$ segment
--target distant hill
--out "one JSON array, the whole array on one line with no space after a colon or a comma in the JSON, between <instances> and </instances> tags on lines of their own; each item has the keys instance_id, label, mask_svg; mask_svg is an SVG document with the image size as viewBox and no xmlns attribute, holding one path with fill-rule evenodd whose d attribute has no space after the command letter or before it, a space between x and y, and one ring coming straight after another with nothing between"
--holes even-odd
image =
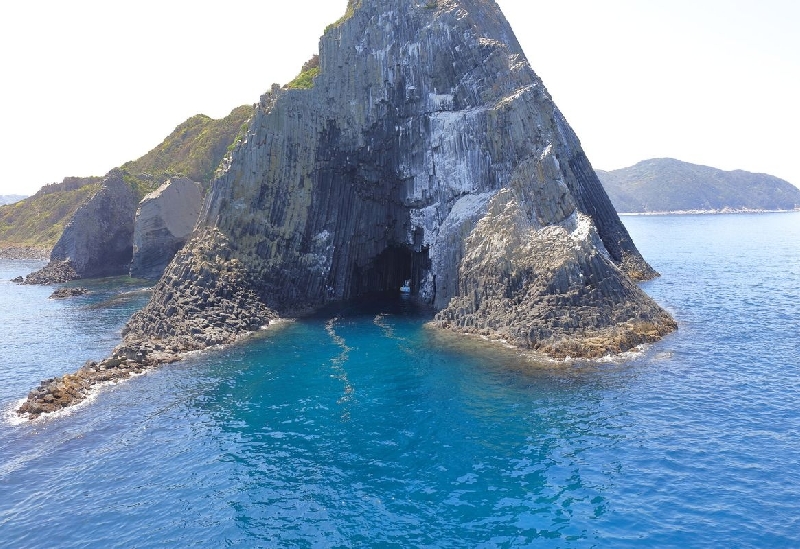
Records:
<instances>
[{"instance_id":1,"label":"distant hill","mask_svg":"<svg viewBox=\"0 0 800 549\"><path fill-rule=\"evenodd\" d=\"M705 211L763 211L800 209L800 190L786 181L770 175L752 173L740 170L726 171L667 158L645 160L631 167L610 171L595 170L617 211L624 213L651 213Z\"/></svg>"},{"instance_id":2,"label":"distant hill","mask_svg":"<svg viewBox=\"0 0 800 549\"><path fill-rule=\"evenodd\" d=\"M196 115L181 124L160 144L142 157L124 164L121 168L125 181L140 199L170 178L183 175L208 186L216 169L234 142L243 131L254 110L253 106L245 105L235 109L225 118L216 120L204 115ZM101 187L102 177L67 177L62 182L44 186L33 196L12 204L0 206L0 248L30 246L44 250L51 250L79 207L92 198Z\"/></svg>"},{"instance_id":3,"label":"distant hill","mask_svg":"<svg viewBox=\"0 0 800 549\"><path fill-rule=\"evenodd\" d=\"M19 201L27 197L24 195L0 195L0 205L11 204Z\"/></svg>"},{"instance_id":4,"label":"distant hill","mask_svg":"<svg viewBox=\"0 0 800 549\"><path fill-rule=\"evenodd\" d=\"M52 248L62 233L64 228L81 204L93 196L100 187L101 178L97 177L80 178L76 177L67 177L62 182L43 186L36 194L16 203L0 206L0 247L21 246L30 246L42 249Z\"/></svg>"}]
</instances>

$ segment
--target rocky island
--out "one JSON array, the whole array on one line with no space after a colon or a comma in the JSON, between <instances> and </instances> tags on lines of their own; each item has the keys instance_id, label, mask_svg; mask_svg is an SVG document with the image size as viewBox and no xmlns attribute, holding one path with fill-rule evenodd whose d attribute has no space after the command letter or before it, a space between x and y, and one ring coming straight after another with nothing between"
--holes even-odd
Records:
<instances>
[{"instance_id":1,"label":"rocky island","mask_svg":"<svg viewBox=\"0 0 800 549\"><path fill-rule=\"evenodd\" d=\"M596 170L617 211L628 213L713 213L787 211L800 210L800 189L785 180L766 174L753 173L741 170L727 171L668 158L644 160L631 167L608 171Z\"/></svg>"},{"instance_id":2,"label":"rocky island","mask_svg":"<svg viewBox=\"0 0 800 549\"><path fill-rule=\"evenodd\" d=\"M206 198L192 237L166 268L148 304L129 321L111 358L87 364L74 374L46 381L31 393L18 412L31 418L81 400L94 383L122 378L160 363L178 360L184 352L232 342L278 318L302 315L328 304L377 292L396 291L408 281L411 293L438 310L433 327L481 336L552 357L594 357L625 351L671 332L677 324L635 284L658 275L639 254L571 128L528 62L497 4L490 0L351 0L344 18L325 29L318 54L289 86L276 85L260 99L247 130L225 160Z\"/></svg>"}]
</instances>

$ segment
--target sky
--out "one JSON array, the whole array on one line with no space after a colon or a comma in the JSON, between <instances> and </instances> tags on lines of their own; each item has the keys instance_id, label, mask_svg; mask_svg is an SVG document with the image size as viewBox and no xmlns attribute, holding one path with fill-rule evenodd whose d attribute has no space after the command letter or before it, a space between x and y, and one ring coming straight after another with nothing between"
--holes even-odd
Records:
<instances>
[{"instance_id":1,"label":"sky","mask_svg":"<svg viewBox=\"0 0 800 549\"><path fill-rule=\"evenodd\" d=\"M0 160L0 194L33 194L40 186L71 176L100 175L155 148L179 123L197 113L222 118L238 105L255 103L273 82L287 83L316 51L323 28L343 15L348 0L225 0L116 0L32 0L3 3L0 7ZM629 166L648 158L669 157L728 170L736 169L773 174L800 187L800 2L791 0L498 0L531 64L578 135L594 168L608 170Z\"/></svg>"}]
</instances>

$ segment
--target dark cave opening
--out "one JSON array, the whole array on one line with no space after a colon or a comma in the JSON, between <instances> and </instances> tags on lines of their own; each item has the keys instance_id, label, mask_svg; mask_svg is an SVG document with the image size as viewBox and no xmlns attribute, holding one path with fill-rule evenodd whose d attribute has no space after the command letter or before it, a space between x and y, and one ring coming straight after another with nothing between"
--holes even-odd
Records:
<instances>
[{"instance_id":1,"label":"dark cave opening","mask_svg":"<svg viewBox=\"0 0 800 549\"><path fill-rule=\"evenodd\" d=\"M421 282L429 268L428 248L420 246L412 248L406 245L399 245L395 244L388 247L371 261L367 267L360 269L356 268L353 272L351 298L373 293L400 293L402 288L407 285L410 295L418 295Z\"/></svg>"}]
</instances>

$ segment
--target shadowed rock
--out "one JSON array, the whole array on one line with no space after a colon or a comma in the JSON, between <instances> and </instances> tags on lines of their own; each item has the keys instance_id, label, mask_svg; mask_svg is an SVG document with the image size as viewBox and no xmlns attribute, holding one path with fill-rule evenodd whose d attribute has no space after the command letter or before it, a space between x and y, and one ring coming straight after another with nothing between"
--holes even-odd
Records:
<instances>
[{"instance_id":1,"label":"shadowed rock","mask_svg":"<svg viewBox=\"0 0 800 549\"><path fill-rule=\"evenodd\" d=\"M120 169L109 172L98 191L77 210L50 254L50 263L42 269L26 277L26 284L52 284L80 278L89 278L127 274L132 256L133 221L138 202L134 193L124 181ZM72 278L60 277L53 273L67 273L67 265L74 274Z\"/></svg>"},{"instance_id":2,"label":"shadowed rock","mask_svg":"<svg viewBox=\"0 0 800 549\"><path fill-rule=\"evenodd\" d=\"M204 204L194 236L174 259L154 289L151 302L128 322L118 355L140 357L147 364L176 358L180 352L232 341L277 317L301 314L331 303L378 291L397 291L407 280L412 294L439 309L433 326L503 340L518 347L557 356L593 357L625 350L674 330L675 322L632 281L658 276L640 255L606 195L574 133L529 64L496 3L485 0L442 0L432 3L409 0L374 0L349 3L348 17L330 27L320 41L319 66L301 79L303 89L274 88L262 97L247 132L226 161Z\"/></svg>"}]
</instances>

